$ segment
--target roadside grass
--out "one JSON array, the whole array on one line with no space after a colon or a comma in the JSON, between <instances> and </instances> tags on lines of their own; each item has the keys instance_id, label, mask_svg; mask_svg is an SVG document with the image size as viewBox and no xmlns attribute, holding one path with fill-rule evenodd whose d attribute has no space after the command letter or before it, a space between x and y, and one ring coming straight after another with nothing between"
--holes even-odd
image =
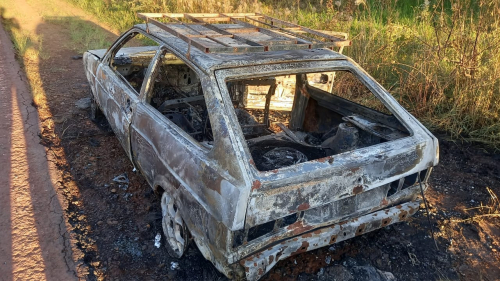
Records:
<instances>
[{"instance_id":1,"label":"roadside grass","mask_svg":"<svg viewBox=\"0 0 500 281\"><path fill-rule=\"evenodd\" d=\"M17 59L24 69L31 89L34 104L40 108L46 107L47 93L44 89L39 69L40 61L50 59L49 50L46 49L43 38L37 29L41 25L45 23L52 23L65 27L68 33L70 40L64 43L66 47L73 50L78 53L82 53L89 49L107 48L111 43L107 38L107 34L102 29L91 22L74 15L63 7L58 6L61 3L53 0L27 0L31 7L35 7L36 11L41 17L40 22L31 27L28 25L22 25L26 19L22 18L23 11L15 0L0 0L0 11L2 23L9 34L14 46Z\"/></svg>"},{"instance_id":2,"label":"roadside grass","mask_svg":"<svg viewBox=\"0 0 500 281\"><path fill-rule=\"evenodd\" d=\"M99 19L122 31L141 21L134 14L139 11L154 12L261 12L313 28L349 32L353 45L344 49L344 53L351 57L387 89L407 109L432 129L447 132L451 138L480 142L500 148L500 48L496 47L500 45L500 3L496 0L407 0L382 0L378 1L356 0L345 0L341 1L325 0L302 1L298 0L279 1L271 0L209 0L205 1L183 0L127 0L67 0L91 12Z\"/></svg>"},{"instance_id":3,"label":"roadside grass","mask_svg":"<svg viewBox=\"0 0 500 281\"><path fill-rule=\"evenodd\" d=\"M12 33L13 40L13 44L16 51L19 55L24 56L24 55L32 44L33 44L31 40L30 35L25 32L22 32L15 30Z\"/></svg>"},{"instance_id":4,"label":"roadside grass","mask_svg":"<svg viewBox=\"0 0 500 281\"><path fill-rule=\"evenodd\" d=\"M65 43L66 47L82 55L85 51L95 49L107 49L112 42L108 39L108 35L102 28L80 18L76 17L69 17L47 16L43 18L47 22L68 27L69 41Z\"/></svg>"},{"instance_id":5,"label":"roadside grass","mask_svg":"<svg viewBox=\"0 0 500 281\"><path fill-rule=\"evenodd\" d=\"M349 32L353 45L344 49L344 53L352 58L380 83L408 110L433 130L447 132L451 138L479 142L500 148L500 47L500 2L496 0L407 0L382 0L378 1L356 0L313 0L309 1L299 0L278 1L274 0L208 0L204 1L182 0L66 0L93 14L98 20L121 32L142 21L136 17L136 12L260 12L317 29ZM109 44L99 30L80 22L63 22L69 29L71 37L70 48L78 52L98 48L107 48ZM31 43L42 38L27 37L21 33L16 35L11 32L15 38L19 54L25 54Z\"/></svg>"},{"instance_id":6,"label":"roadside grass","mask_svg":"<svg viewBox=\"0 0 500 281\"><path fill-rule=\"evenodd\" d=\"M8 18L9 14L3 9L3 5L5 0L0 0L0 5L2 5L1 13L1 17L2 23L4 27L8 32L10 36L15 50L18 57L19 58L26 56L33 58L37 58L38 56L47 57L48 59L48 54L44 52L41 47L42 43L42 37L25 30L23 30L19 27L19 23L17 21L14 17Z\"/></svg>"},{"instance_id":7,"label":"roadside grass","mask_svg":"<svg viewBox=\"0 0 500 281\"><path fill-rule=\"evenodd\" d=\"M16 58L26 71L26 75L29 81L33 98L33 102L36 104L41 104L45 99L45 94L42 87L42 83L37 68L39 59L49 59L49 54L42 48L43 38L35 33L22 29L15 15L20 12L14 1L10 0L0 0L2 24L9 34L15 50Z\"/></svg>"}]
</instances>

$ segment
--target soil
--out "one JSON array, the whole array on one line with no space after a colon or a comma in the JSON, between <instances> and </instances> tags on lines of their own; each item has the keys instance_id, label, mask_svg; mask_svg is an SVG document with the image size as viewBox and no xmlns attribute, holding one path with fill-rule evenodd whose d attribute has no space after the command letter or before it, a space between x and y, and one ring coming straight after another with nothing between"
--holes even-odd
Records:
<instances>
[{"instance_id":1,"label":"soil","mask_svg":"<svg viewBox=\"0 0 500 281\"><path fill-rule=\"evenodd\" d=\"M65 213L61 198L55 190L59 187L51 180L57 176L57 171L52 164L47 161L45 148L40 145L38 136L39 120L36 109L31 106L31 94L25 82L25 78L14 56L8 36L0 25L0 118L2 122L0 126L0 161L1 165L0 174L0 280L77 280L77 271L69 250L67 227L65 221Z\"/></svg>"},{"instance_id":2,"label":"soil","mask_svg":"<svg viewBox=\"0 0 500 281\"><path fill-rule=\"evenodd\" d=\"M56 259L68 251L76 264L71 270L81 279L94 280L225 280L212 264L204 259L193 242L182 259L171 258L163 247L154 247L155 235L162 233L159 200L140 174L136 173L116 138L110 130L105 120L95 123L88 118L89 109L78 109L74 103L90 94L81 60L74 60L75 53L63 43L69 41L69 32L63 25L41 21L38 15L30 15L36 9L29 3L22 0L18 2L26 12L27 18L20 19L21 27L29 25L29 18L40 21L36 26L36 33L43 37L43 47L49 58L41 60L37 66L47 101L34 103L40 119L39 143L43 145L49 162L56 168L53 181L57 182L58 188L54 189L60 197L67 229L72 247L63 253L53 253L45 259ZM478 146L462 144L441 140L440 164L433 170L430 181L432 185L426 196L430 204L430 226L424 207L407 223L400 223L331 246L295 256L280 262L262 280L321 280L321 273L354 262L360 265L368 265L392 274L399 280L459 279L464 280L500 280L500 219L490 194L500 194L500 154L490 153ZM11 280L15 270L11 267L0 279ZM125 175L129 183L112 180L121 175ZM11 210L2 203L0 213ZM7 132L5 127L0 127L0 136ZM109 38L112 42L116 35L109 32ZM48 275L55 268L44 268ZM84 13L71 6L77 15ZM44 237L45 233L38 231L38 236ZM436 240L432 239L431 226Z\"/></svg>"}]
</instances>

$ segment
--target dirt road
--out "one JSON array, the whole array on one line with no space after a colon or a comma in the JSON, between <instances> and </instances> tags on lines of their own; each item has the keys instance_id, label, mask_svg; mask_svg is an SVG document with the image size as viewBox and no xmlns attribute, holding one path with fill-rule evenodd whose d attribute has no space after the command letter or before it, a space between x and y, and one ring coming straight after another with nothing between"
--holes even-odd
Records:
<instances>
[{"instance_id":1,"label":"dirt road","mask_svg":"<svg viewBox=\"0 0 500 281\"><path fill-rule=\"evenodd\" d=\"M2 121L0 125L0 208L0 280L69 280L77 278L92 280L212 280L223 279L214 267L203 258L195 246L191 245L185 258L178 260L169 257L165 250L154 247L154 237L161 231L159 201L141 176L135 173L118 142L103 119L98 125L88 120L88 109L79 109L73 104L80 99L88 96L88 88L81 61L71 58L77 54L71 43L74 38L69 26L89 26L105 35L106 40L113 41L116 35L89 15L61 0L0 0L0 8L5 9L5 21L14 22L17 29L28 32L39 39L34 46L41 54L39 59L24 55L23 62L35 95L34 104L28 91L19 80L19 73L5 39L1 36L2 55L0 59L0 101ZM329 280L343 276L343 280L361 279L360 269L389 271L399 280L467 279L498 280L500 275L500 217L487 216L494 206L487 188L500 195L500 155L487 153L477 147L441 142L441 164L434 170L431 180L433 185L427 196L432 205L430 210L439 250L435 248L424 211L420 211L409 223L399 224L325 248L295 256L279 263L264 279L269 280ZM114 182L114 177L127 174L129 183Z\"/></svg>"},{"instance_id":2,"label":"dirt road","mask_svg":"<svg viewBox=\"0 0 500 281\"><path fill-rule=\"evenodd\" d=\"M57 194L56 172L53 166L47 161L45 148L39 142L40 125L36 109L31 105L32 101L31 94L26 84L26 79L14 56L13 47L7 34L0 28L0 112L0 161L1 165L0 176L0 280L76 280L76 271L68 238L66 221L60 198Z\"/></svg>"}]
</instances>

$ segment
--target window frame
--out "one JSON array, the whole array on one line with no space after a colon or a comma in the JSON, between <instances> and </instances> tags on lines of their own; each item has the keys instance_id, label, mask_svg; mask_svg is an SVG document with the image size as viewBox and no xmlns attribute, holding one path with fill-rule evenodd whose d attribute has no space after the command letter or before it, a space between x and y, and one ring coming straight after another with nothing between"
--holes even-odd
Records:
<instances>
[{"instance_id":1,"label":"window frame","mask_svg":"<svg viewBox=\"0 0 500 281\"><path fill-rule=\"evenodd\" d=\"M354 63L349 60L324 60L322 61L307 61L283 63L264 65L243 66L243 67L228 69L220 69L215 71L215 77L219 85L221 94L225 104L231 104L231 98L227 86L227 82L245 79L250 79L271 76L293 75L297 74L316 73L324 71L348 71L354 75L387 109L393 115L389 115L379 112L385 116L395 118L407 131L410 137L414 137L414 131L408 123L408 118L404 118L403 112L407 112L387 91L367 73ZM230 111L233 118L237 118L234 109L227 107L226 110ZM241 131L241 139L245 140L243 133ZM237 122L238 130L242 130ZM370 108L370 110L380 112Z\"/></svg>"},{"instance_id":2,"label":"window frame","mask_svg":"<svg viewBox=\"0 0 500 281\"><path fill-rule=\"evenodd\" d=\"M374 108L369 107L363 104L355 102L355 101L344 97L339 95L332 92L326 91L309 83L309 79L307 78L307 74L323 73L321 71L317 72L310 72L306 73L306 82L307 82L306 86L315 88L315 89L324 93L332 95L336 97L355 104L361 106L365 108L387 116L388 117L395 116L393 112L387 106L364 82L359 75L352 71L348 69L336 69L333 71L329 71L335 73L334 78L336 78L338 72L342 72L349 73L359 81L385 108L390 114L385 113L387 112L380 111ZM332 85L332 91L334 87L335 80L333 80Z\"/></svg>"},{"instance_id":3,"label":"window frame","mask_svg":"<svg viewBox=\"0 0 500 281\"><path fill-rule=\"evenodd\" d=\"M146 108L158 116L159 120L165 123L191 144L201 149L205 153L207 154L214 149L217 136L212 129L213 140L211 141L213 145L209 148L203 145L189 134L151 105L148 99L154 87L154 80L159 66L160 56L162 52L168 52L175 56L186 64L198 77L200 81L204 99L206 105L206 87L202 81L205 74L198 68L187 60L168 45L162 44L159 48L146 75L148 77L143 84L139 98L139 102L145 105ZM210 111L207 110L209 119L212 125L212 121L210 117Z\"/></svg>"},{"instance_id":4,"label":"window frame","mask_svg":"<svg viewBox=\"0 0 500 281\"><path fill-rule=\"evenodd\" d=\"M139 97L141 96L146 80L148 80L151 67L157 54L160 49L162 45L161 40L154 37L140 29L134 27L129 30L119 37L111 47L107 51L104 57L102 64L110 68L121 81L125 83L125 85ZM155 55L153 57L148 66L148 70L145 75L145 78L142 83L140 93L135 89L124 76L119 73L112 65L113 59L117 52L128 42L137 36L139 33L146 37L150 39L158 44ZM143 47L148 47L147 45Z\"/></svg>"}]
</instances>

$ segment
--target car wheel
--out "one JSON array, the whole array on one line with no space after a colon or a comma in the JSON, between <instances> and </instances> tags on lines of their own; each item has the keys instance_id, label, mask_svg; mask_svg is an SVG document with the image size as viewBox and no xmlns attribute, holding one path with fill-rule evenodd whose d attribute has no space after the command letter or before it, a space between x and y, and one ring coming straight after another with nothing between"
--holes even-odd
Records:
<instances>
[{"instance_id":1,"label":"car wheel","mask_svg":"<svg viewBox=\"0 0 500 281\"><path fill-rule=\"evenodd\" d=\"M165 245L169 254L173 257L178 258L182 257L188 246L189 240L189 233L185 224L181 217L179 210L175 204L173 198L164 191L161 198L162 220L162 226L164 234L166 241Z\"/></svg>"}]
</instances>

